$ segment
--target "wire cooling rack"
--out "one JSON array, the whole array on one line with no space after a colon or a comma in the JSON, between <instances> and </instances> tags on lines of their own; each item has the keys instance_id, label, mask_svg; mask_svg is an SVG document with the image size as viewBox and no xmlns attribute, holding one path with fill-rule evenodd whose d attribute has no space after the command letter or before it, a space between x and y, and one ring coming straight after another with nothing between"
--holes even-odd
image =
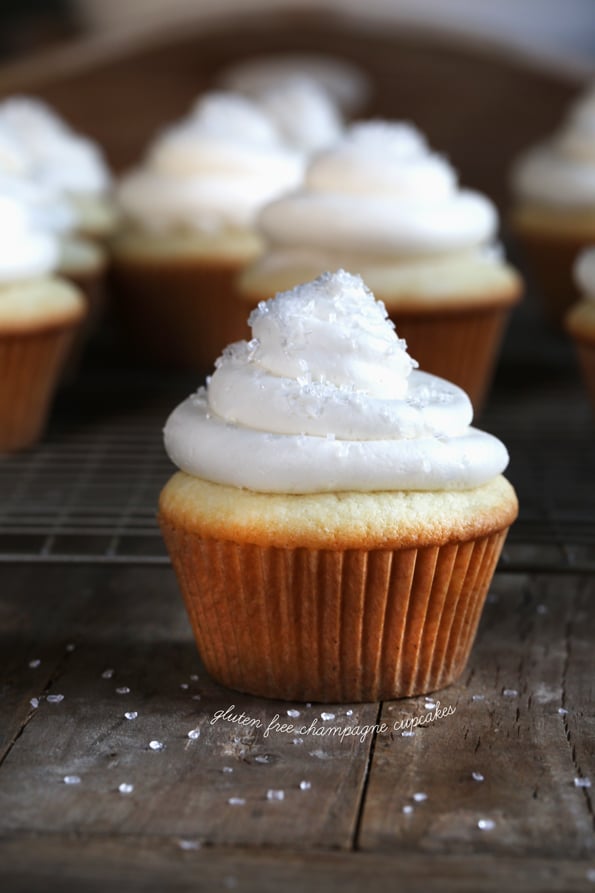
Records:
<instances>
[{"instance_id":1,"label":"wire cooling rack","mask_svg":"<svg viewBox=\"0 0 595 893\"><path fill-rule=\"evenodd\" d=\"M163 451L161 432L168 411L201 383L198 375L173 376L127 366L117 367L106 354L97 350L73 387L60 394L46 438L38 447L19 455L0 458L0 562L76 562L160 564L169 561L156 522L157 494L174 469ZM595 570L595 426L571 347L561 336L548 333L528 308L513 317L489 405L477 425L503 438L512 457L507 474L519 494L521 514L510 532L501 561L502 570Z\"/></svg>"}]
</instances>

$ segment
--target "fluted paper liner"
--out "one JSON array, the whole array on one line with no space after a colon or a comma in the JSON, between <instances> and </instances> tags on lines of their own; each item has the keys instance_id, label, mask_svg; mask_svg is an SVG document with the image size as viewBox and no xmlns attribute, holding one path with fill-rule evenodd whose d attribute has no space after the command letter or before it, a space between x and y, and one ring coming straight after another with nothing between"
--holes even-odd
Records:
<instances>
[{"instance_id":1,"label":"fluted paper liner","mask_svg":"<svg viewBox=\"0 0 595 893\"><path fill-rule=\"evenodd\" d=\"M0 337L0 452L12 451L28 447L39 439L45 426L53 397L66 356L74 336L74 323L63 327L55 327L29 333L17 333Z\"/></svg>"},{"instance_id":2,"label":"fluted paper liner","mask_svg":"<svg viewBox=\"0 0 595 893\"><path fill-rule=\"evenodd\" d=\"M177 575L203 662L213 678L226 686L260 696L302 701L351 702L398 698L430 692L448 685L462 673L472 646L483 605L508 528L468 542L418 548L361 550L285 549L206 539L161 520L162 531Z\"/></svg>"},{"instance_id":3,"label":"fluted paper liner","mask_svg":"<svg viewBox=\"0 0 595 893\"><path fill-rule=\"evenodd\" d=\"M241 265L233 262L217 261L209 262L177 259L154 263L117 257L112 269L113 308L133 346L149 360L174 367L201 370L210 369L225 347L234 341L250 337L245 306L238 301L235 290L236 278Z\"/></svg>"},{"instance_id":4,"label":"fluted paper liner","mask_svg":"<svg viewBox=\"0 0 595 893\"><path fill-rule=\"evenodd\" d=\"M528 264L538 286L538 295L545 319L553 326L557 328L561 327L565 315L569 309L580 297L579 291L573 275L573 269L576 259L583 249L590 247L595 240L595 231L591 238L562 234L529 231L523 228L519 233L522 248Z\"/></svg>"}]
</instances>

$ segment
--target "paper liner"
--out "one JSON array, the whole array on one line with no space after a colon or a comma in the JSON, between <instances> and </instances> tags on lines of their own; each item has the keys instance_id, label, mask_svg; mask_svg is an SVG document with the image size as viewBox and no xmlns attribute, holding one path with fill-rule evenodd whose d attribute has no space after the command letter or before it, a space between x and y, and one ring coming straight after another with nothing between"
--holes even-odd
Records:
<instances>
[{"instance_id":1,"label":"paper liner","mask_svg":"<svg viewBox=\"0 0 595 893\"><path fill-rule=\"evenodd\" d=\"M76 378L87 342L100 327L105 314L107 305L106 290L106 278L105 269L91 271L86 273L70 274L63 273L64 278L75 285L80 291L84 297L87 311L82 323L74 332L64 365L62 376L63 381L71 382Z\"/></svg>"},{"instance_id":2,"label":"paper liner","mask_svg":"<svg viewBox=\"0 0 595 893\"><path fill-rule=\"evenodd\" d=\"M343 551L269 548L203 538L162 520L162 531L177 575L203 662L213 678L226 686L256 695L280 699L342 703L400 698L430 692L446 686L461 674L467 661L483 605L508 529L465 543L401 550L347 550Z\"/></svg>"},{"instance_id":3,"label":"paper liner","mask_svg":"<svg viewBox=\"0 0 595 893\"><path fill-rule=\"evenodd\" d=\"M417 360L421 369L455 383L465 390L470 398L476 414L483 408L491 384L505 329L511 309L510 304L501 306L477 307L446 312L418 313L389 308L389 314L395 323L398 335L406 340L409 354Z\"/></svg>"},{"instance_id":4,"label":"paper liner","mask_svg":"<svg viewBox=\"0 0 595 893\"><path fill-rule=\"evenodd\" d=\"M113 311L122 323L127 338L133 347L146 358L162 365L199 370L211 369L215 360L229 343L250 337L246 308L236 297L235 284L241 263L177 260L145 263L119 258L114 261L111 278L113 289Z\"/></svg>"},{"instance_id":5,"label":"paper liner","mask_svg":"<svg viewBox=\"0 0 595 893\"><path fill-rule=\"evenodd\" d=\"M573 276L573 266L578 255L583 249L591 246L595 240L595 231L591 238L568 235L558 235L554 233L536 233L524 230L517 234L528 265L538 286L537 292L544 315L549 324L556 328L562 327L564 317L569 309L580 297L579 291Z\"/></svg>"},{"instance_id":6,"label":"paper liner","mask_svg":"<svg viewBox=\"0 0 595 893\"><path fill-rule=\"evenodd\" d=\"M0 452L19 450L30 446L41 437L49 412L52 400L74 333L74 325L28 333L0 336Z\"/></svg>"},{"instance_id":7,"label":"paper liner","mask_svg":"<svg viewBox=\"0 0 595 893\"><path fill-rule=\"evenodd\" d=\"M595 413L595 343L591 343L586 340L580 340L577 338L575 342L584 382L594 411Z\"/></svg>"}]
</instances>

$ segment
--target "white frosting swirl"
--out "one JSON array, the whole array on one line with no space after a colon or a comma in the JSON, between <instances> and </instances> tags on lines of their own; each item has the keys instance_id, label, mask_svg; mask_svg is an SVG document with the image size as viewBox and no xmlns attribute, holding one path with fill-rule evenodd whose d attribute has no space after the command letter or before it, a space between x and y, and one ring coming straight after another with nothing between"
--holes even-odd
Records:
<instances>
[{"instance_id":1,"label":"white frosting swirl","mask_svg":"<svg viewBox=\"0 0 595 893\"><path fill-rule=\"evenodd\" d=\"M567 116L559 130L547 141L531 148L519 158L512 171L512 183L515 193L523 200L560 207L587 207L595 204L595 83L571 107Z\"/></svg>"},{"instance_id":2,"label":"white frosting swirl","mask_svg":"<svg viewBox=\"0 0 595 893\"><path fill-rule=\"evenodd\" d=\"M98 146L90 140L76 133L43 102L28 97L16 97L0 103L0 128L6 131L19 146L30 175L42 184L58 192L89 194L102 194L109 188L111 179L106 162Z\"/></svg>"},{"instance_id":3,"label":"white frosting swirl","mask_svg":"<svg viewBox=\"0 0 595 893\"><path fill-rule=\"evenodd\" d=\"M507 466L507 451L497 438L471 428L472 406L461 388L417 370L387 316L384 304L375 300L360 278L339 270L260 304L250 318L254 339L227 347L207 385L176 408L165 425L165 447L172 461L187 473L219 483L266 492L298 493L349 490L361 491L462 489L477 486L497 476Z\"/></svg>"},{"instance_id":4,"label":"white frosting swirl","mask_svg":"<svg viewBox=\"0 0 595 893\"><path fill-rule=\"evenodd\" d=\"M302 76L288 79L263 91L258 98L259 105L275 123L284 140L291 146L308 154L318 151L338 141L344 132L344 123L338 108L325 91L319 87L315 81Z\"/></svg>"},{"instance_id":5,"label":"white frosting swirl","mask_svg":"<svg viewBox=\"0 0 595 893\"><path fill-rule=\"evenodd\" d=\"M575 281L583 296L595 301L595 246L582 251L579 255L574 264L573 273Z\"/></svg>"},{"instance_id":6,"label":"white frosting swirl","mask_svg":"<svg viewBox=\"0 0 595 893\"><path fill-rule=\"evenodd\" d=\"M60 251L57 237L38 223L27 204L18 200L16 196L4 190L0 180L0 284L47 275L55 270L59 263Z\"/></svg>"},{"instance_id":7,"label":"white frosting swirl","mask_svg":"<svg viewBox=\"0 0 595 893\"><path fill-rule=\"evenodd\" d=\"M497 229L497 215L493 204L481 194L457 188L456 174L445 159L430 152L421 134L410 125L386 122L368 122L352 126L340 143L315 157L308 169L303 189L268 205L259 216L260 227L273 246L301 249L314 245L321 249L405 256L415 256L475 248L491 240Z\"/></svg>"},{"instance_id":8,"label":"white frosting swirl","mask_svg":"<svg viewBox=\"0 0 595 893\"><path fill-rule=\"evenodd\" d=\"M284 145L273 123L257 105L242 97L223 93L213 93L202 98L189 118L162 133L149 150L145 165L124 177L118 191L119 202L125 212L145 228L161 231L179 227L208 232L228 227L243 227L251 225L257 212L266 202L297 185L303 176L303 161L300 154Z\"/></svg>"}]
</instances>

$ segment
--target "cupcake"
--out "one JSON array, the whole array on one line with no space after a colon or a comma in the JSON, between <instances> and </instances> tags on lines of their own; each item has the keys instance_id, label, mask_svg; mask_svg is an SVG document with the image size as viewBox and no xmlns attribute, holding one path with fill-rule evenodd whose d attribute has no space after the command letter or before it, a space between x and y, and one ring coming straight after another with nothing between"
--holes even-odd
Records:
<instances>
[{"instance_id":1,"label":"cupcake","mask_svg":"<svg viewBox=\"0 0 595 893\"><path fill-rule=\"evenodd\" d=\"M545 315L551 324L559 327L568 308L579 296L572 272L574 263L580 251L595 242L595 84L574 103L558 131L542 143L530 148L515 164L512 174L513 208L512 223L538 285Z\"/></svg>"},{"instance_id":2,"label":"cupcake","mask_svg":"<svg viewBox=\"0 0 595 893\"><path fill-rule=\"evenodd\" d=\"M521 278L503 259L496 243L497 212L488 198L458 186L455 172L446 160L430 151L422 135L409 124L376 121L351 126L342 142L315 156L309 165L302 189L268 204L259 215L258 226L267 244L263 254L239 277L239 292L250 307L272 294L340 266L360 274L386 308L423 369L452 381L467 390L477 411L482 406L492 376L509 312L521 295Z\"/></svg>"},{"instance_id":3,"label":"cupcake","mask_svg":"<svg viewBox=\"0 0 595 893\"><path fill-rule=\"evenodd\" d=\"M301 182L304 165L302 154L286 146L271 119L254 103L240 96L218 93L205 96L187 119L163 132L151 146L144 164L127 174L119 184L118 198L125 220L113 246L113 268L116 304L137 347L155 360L180 367L208 368L227 342L245 335L245 314L239 314L234 284L239 271L256 257L263 244L253 225L257 211L268 201Z\"/></svg>"},{"instance_id":4,"label":"cupcake","mask_svg":"<svg viewBox=\"0 0 595 893\"><path fill-rule=\"evenodd\" d=\"M257 100L272 87L281 87L298 79L307 78L326 94L343 115L351 117L362 112L369 99L371 92L370 78L361 68L351 61L331 55L312 53L274 53L246 58L223 70L219 75L218 81L225 89L243 94Z\"/></svg>"},{"instance_id":5,"label":"cupcake","mask_svg":"<svg viewBox=\"0 0 595 893\"><path fill-rule=\"evenodd\" d=\"M508 462L506 449L497 438L470 427L473 407L462 389L417 369L387 315L360 278L339 270L260 304L250 317L253 339L228 346L207 385L175 408L165 426L165 448L178 469L160 494L159 521L203 660L212 678L232 688L265 697L328 702L368 701L426 693L446 686L461 674L470 652L482 607L507 531L517 514L516 493L501 474Z\"/></svg>"},{"instance_id":6,"label":"cupcake","mask_svg":"<svg viewBox=\"0 0 595 893\"><path fill-rule=\"evenodd\" d=\"M49 231L41 229L32 218L26 205L19 204L13 195L3 194L0 184L0 231L2 235L0 246L0 452L19 450L36 443L43 431L63 364L76 329L81 325L85 312L85 300L72 285L52 275L58 264L60 251L57 238Z\"/></svg>"},{"instance_id":7,"label":"cupcake","mask_svg":"<svg viewBox=\"0 0 595 893\"><path fill-rule=\"evenodd\" d=\"M577 290L581 295L581 299L573 305L566 315L565 320L565 328L575 343L584 379L592 403L595 410L595 245L580 254L575 264L574 271L574 278Z\"/></svg>"},{"instance_id":8,"label":"cupcake","mask_svg":"<svg viewBox=\"0 0 595 893\"><path fill-rule=\"evenodd\" d=\"M74 213L74 228L78 236L103 241L113 233L116 223L116 215L111 193L111 174L101 149L92 140L77 133L46 104L39 100L28 97L15 97L0 102L0 130L7 132L17 145L28 176L68 201Z\"/></svg>"},{"instance_id":9,"label":"cupcake","mask_svg":"<svg viewBox=\"0 0 595 893\"><path fill-rule=\"evenodd\" d=\"M288 146L292 147L308 156L332 145L342 137L345 127L343 116L339 108L324 89L319 86L315 80L301 75L269 86L261 91L255 99L258 105L275 124L282 138Z\"/></svg>"}]
</instances>

